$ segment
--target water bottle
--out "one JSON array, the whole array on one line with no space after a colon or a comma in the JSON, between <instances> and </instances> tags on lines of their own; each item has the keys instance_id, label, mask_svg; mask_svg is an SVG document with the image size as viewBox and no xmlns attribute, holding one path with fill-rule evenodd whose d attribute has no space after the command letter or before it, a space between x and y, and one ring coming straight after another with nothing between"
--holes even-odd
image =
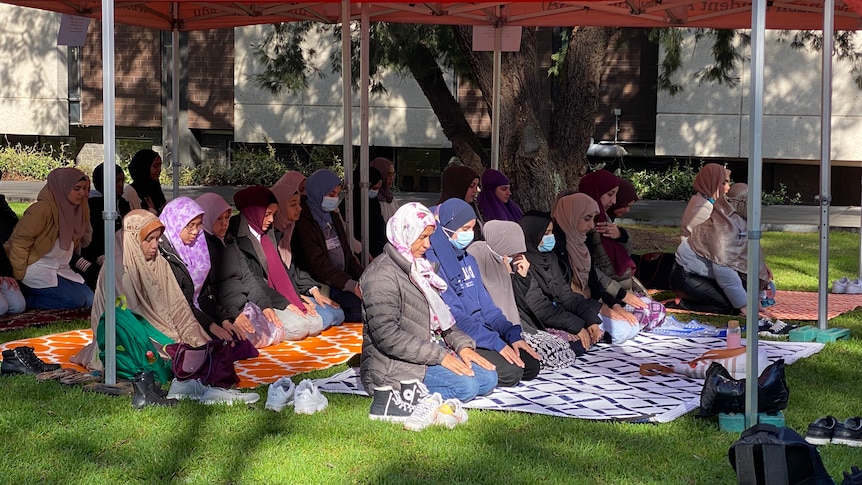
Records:
<instances>
[{"instance_id":1,"label":"water bottle","mask_svg":"<svg viewBox=\"0 0 862 485\"><path fill-rule=\"evenodd\" d=\"M741 332L738 320L732 320L728 322L726 338L726 345L727 349L736 349L741 347Z\"/></svg>"}]
</instances>

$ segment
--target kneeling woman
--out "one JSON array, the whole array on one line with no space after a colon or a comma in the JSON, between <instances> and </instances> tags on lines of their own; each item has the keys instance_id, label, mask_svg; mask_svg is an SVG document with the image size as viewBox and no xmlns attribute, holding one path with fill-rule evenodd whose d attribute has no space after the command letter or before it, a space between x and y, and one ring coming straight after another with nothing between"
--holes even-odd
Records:
<instances>
[{"instance_id":1,"label":"kneeling woman","mask_svg":"<svg viewBox=\"0 0 862 485\"><path fill-rule=\"evenodd\" d=\"M497 375L492 364L475 352L475 341L455 326L455 320L440 295L447 288L444 280L436 275L431 264L424 256L435 227L434 217L427 208L417 203L409 203L399 208L387 224L387 243L382 254L376 258L362 276L360 283L365 289L363 344L361 362L361 380L367 392L373 396L375 388L391 386L393 390L402 390L402 384L414 379L422 381L430 392L438 392L445 399L455 398L464 401L489 393L497 384Z\"/></svg>"}]
</instances>

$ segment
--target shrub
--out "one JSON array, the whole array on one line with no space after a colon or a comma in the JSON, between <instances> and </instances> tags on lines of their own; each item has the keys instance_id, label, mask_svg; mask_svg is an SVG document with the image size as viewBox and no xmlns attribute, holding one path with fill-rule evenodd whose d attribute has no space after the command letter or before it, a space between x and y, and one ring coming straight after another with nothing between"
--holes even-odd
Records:
<instances>
[{"instance_id":1,"label":"shrub","mask_svg":"<svg viewBox=\"0 0 862 485\"><path fill-rule=\"evenodd\" d=\"M0 167L6 179L15 180L45 180L50 172L56 168L73 165L73 161L67 158L65 151L66 145L61 145L60 151L56 151L53 147L26 146L19 143L14 145L6 145L0 149Z\"/></svg>"},{"instance_id":2,"label":"shrub","mask_svg":"<svg viewBox=\"0 0 862 485\"><path fill-rule=\"evenodd\" d=\"M762 205L797 205L801 204L801 194L797 192L794 196L789 195L784 184L780 183L778 189L771 192L764 192L762 195Z\"/></svg>"},{"instance_id":3,"label":"shrub","mask_svg":"<svg viewBox=\"0 0 862 485\"><path fill-rule=\"evenodd\" d=\"M669 168L663 171L649 170L625 170L619 175L631 181L635 187L640 198L650 200L687 200L692 196L694 180L701 166L693 167L689 161L682 164L675 162Z\"/></svg>"}]
</instances>

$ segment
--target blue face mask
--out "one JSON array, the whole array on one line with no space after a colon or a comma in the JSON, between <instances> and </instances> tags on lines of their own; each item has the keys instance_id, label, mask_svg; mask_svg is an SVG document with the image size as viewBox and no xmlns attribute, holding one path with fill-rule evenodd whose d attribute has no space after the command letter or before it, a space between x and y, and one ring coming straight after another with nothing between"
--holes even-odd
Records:
<instances>
[{"instance_id":1,"label":"blue face mask","mask_svg":"<svg viewBox=\"0 0 862 485\"><path fill-rule=\"evenodd\" d=\"M538 248L539 252L549 252L553 250L555 246L555 236L552 234L542 236L542 241Z\"/></svg>"},{"instance_id":2,"label":"blue face mask","mask_svg":"<svg viewBox=\"0 0 862 485\"><path fill-rule=\"evenodd\" d=\"M321 207L324 211L329 212L335 210L338 206L340 202L340 197L334 197L324 196L321 203Z\"/></svg>"},{"instance_id":3,"label":"blue face mask","mask_svg":"<svg viewBox=\"0 0 862 485\"><path fill-rule=\"evenodd\" d=\"M449 238L450 243L456 248L462 250L466 249L472 242L474 238L474 231L465 231L463 232L454 232L456 239ZM452 233L452 231L444 228L445 232Z\"/></svg>"},{"instance_id":4,"label":"blue face mask","mask_svg":"<svg viewBox=\"0 0 862 485\"><path fill-rule=\"evenodd\" d=\"M369 189L368 191L368 195L369 199L373 199L377 198L379 191L380 190L374 189Z\"/></svg>"}]
</instances>

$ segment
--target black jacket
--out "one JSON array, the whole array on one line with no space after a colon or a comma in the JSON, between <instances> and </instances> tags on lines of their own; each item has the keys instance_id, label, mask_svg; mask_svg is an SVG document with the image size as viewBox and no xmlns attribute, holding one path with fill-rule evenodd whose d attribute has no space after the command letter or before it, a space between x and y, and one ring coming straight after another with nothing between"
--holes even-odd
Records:
<instances>
[{"instance_id":1,"label":"black jacket","mask_svg":"<svg viewBox=\"0 0 862 485\"><path fill-rule=\"evenodd\" d=\"M18 220L18 216L10 207L2 194L0 194L0 246L5 243L11 235ZM13 272L11 264L5 251L0 247L0 276L13 276Z\"/></svg>"},{"instance_id":2,"label":"black jacket","mask_svg":"<svg viewBox=\"0 0 862 485\"><path fill-rule=\"evenodd\" d=\"M543 282L542 286L549 287L547 294L538 283L538 278L547 274L540 275L532 264L526 278L516 272L513 276L513 290L521 319L538 329L553 328L576 334L584 327L602 322L598 314L601 305L598 301L576 294L571 290L565 277ZM564 275L561 268L559 274Z\"/></svg>"},{"instance_id":3,"label":"black jacket","mask_svg":"<svg viewBox=\"0 0 862 485\"><path fill-rule=\"evenodd\" d=\"M247 302L252 302L262 309L271 308L273 304L264 289L266 282L255 275L249 268L245 257L235 243L226 244L214 235L205 234L211 261L211 267L209 278L216 303L222 315L227 315L229 319L233 320L240 315Z\"/></svg>"},{"instance_id":4,"label":"black jacket","mask_svg":"<svg viewBox=\"0 0 862 485\"><path fill-rule=\"evenodd\" d=\"M616 304L625 305L622 300L627 292L623 289L615 295L610 294L600 282L595 267L591 265L588 284L592 298L601 301L610 307ZM569 263L568 253L566 249L566 234L556 226L554 226L554 233L556 241L554 252L557 254L559 260L566 266L566 270L571 274L571 270Z\"/></svg>"},{"instance_id":5,"label":"black jacket","mask_svg":"<svg viewBox=\"0 0 862 485\"><path fill-rule=\"evenodd\" d=\"M208 275L203 285L198 298L200 309L192 303L194 296L194 283L185 265L167 238L162 237L159 242L159 250L162 255L169 263L173 273L196 318L204 329L209 333L209 328L212 323L216 323L220 325L222 321L230 317L221 313L215 301L210 282L210 276Z\"/></svg>"}]
</instances>

